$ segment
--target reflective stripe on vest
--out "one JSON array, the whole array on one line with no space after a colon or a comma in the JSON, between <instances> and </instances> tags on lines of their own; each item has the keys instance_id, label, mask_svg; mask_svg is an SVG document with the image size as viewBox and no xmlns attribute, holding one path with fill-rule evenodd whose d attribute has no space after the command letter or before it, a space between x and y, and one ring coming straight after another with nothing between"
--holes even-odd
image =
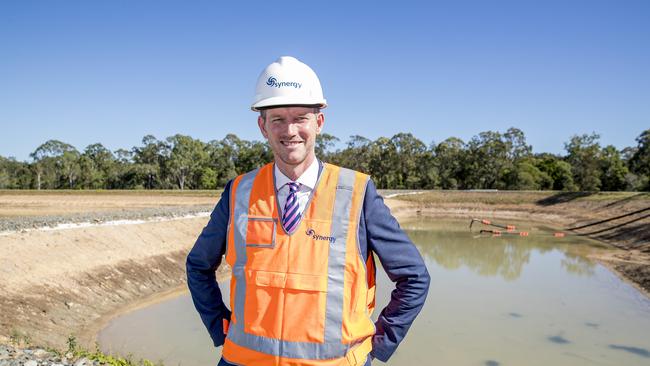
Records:
<instances>
[{"instance_id":1,"label":"reflective stripe on vest","mask_svg":"<svg viewBox=\"0 0 650 366\"><path fill-rule=\"evenodd\" d=\"M319 360L345 357L351 345L342 343L342 331L344 300L344 278L346 262L346 246L356 172L348 169L340 168L332 213L330 236L334 238L330 244L327 268L327 292L326 299L323 343L290 341L252 334L244 332L247 279L245 266L247 262L246 233L249 219L248 214L252 188L259 169L242 176L235 191L233 216L234 234L234 246L236 257L232 272L236 280L234 299L234 312L235 322L231 322L227 337L233 342L243 347L274 356L290 358Z\"/></svg>"}]
</instances>

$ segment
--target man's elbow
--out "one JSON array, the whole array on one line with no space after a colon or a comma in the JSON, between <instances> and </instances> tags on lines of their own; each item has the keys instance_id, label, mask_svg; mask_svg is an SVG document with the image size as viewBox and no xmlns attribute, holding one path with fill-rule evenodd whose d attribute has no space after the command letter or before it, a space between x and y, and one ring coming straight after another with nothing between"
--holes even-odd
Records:
<instances>
[{"instance_id":1,"label":"man's elbow","mask_svg":"<svg viewBox=\"0 0 650 366\"><path fill-rule=\"evenodd\" d=\"M202 272L201 268L200 263L198 263L192 251L187 255L185 263L186 274L188 285L191 290L192 283L201 278Z\"/></svg>"}]
</instances>

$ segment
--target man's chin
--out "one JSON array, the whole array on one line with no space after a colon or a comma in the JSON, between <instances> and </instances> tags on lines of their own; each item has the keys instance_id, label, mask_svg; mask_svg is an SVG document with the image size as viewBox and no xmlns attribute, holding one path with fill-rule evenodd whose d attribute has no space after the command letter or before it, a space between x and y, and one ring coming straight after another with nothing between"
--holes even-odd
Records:
<instances>
[{"instance_id":1,"label":"man's chin","mask_svg":"<svg viewBox=\"0 0 650 366\"><path fill-rule=\"evenodd\" d=\"M290 154L288 155L280 156L280 160L284 163L291 166L295 166L299 165L305 161L306 160L306 156L301 154L299 155Z\"/></svg>"}]
</instances>

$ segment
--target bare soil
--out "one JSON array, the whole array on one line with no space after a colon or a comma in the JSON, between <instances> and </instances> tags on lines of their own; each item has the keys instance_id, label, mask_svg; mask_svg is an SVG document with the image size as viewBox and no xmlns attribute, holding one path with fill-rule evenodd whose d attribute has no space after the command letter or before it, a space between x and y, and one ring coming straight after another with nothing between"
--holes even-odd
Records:
<instances>
[{"instance_id":1,"label":"bare soil","mask_svg":"<svg viewBox=\"0 0 650 366\"><path fill-rule=\"evenodd\" d=\"M212 209L219 199L219 192L212 191L200 192L40 192L0 191L0 342L15 333L28 334L33 343L63 348L69 335L75 334L83 345L91 346L96 333L107 320L123 311L159 300L161 296L172 296L185 288L185 256L209 218L203 217L183 218L179 216ZM597 258L625 279L650 293L650 212L650 197L646 194L601 194L597 195L536 192L444 192L430 191L420 194L399 195L386 200L393 213L400 219L422 216L527 220L547 223L564 229L567 234L588 236L613 245L620 250ZM52 229L52 222L80 222L103 223L111 220L156 217L161 214L163 219L144 223Z\"/></svg>"}]
</instances>

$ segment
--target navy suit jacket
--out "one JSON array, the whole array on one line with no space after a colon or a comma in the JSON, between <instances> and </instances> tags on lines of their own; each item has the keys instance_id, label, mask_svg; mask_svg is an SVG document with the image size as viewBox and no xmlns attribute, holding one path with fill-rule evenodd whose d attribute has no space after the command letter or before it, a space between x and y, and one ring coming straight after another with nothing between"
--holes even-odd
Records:
<instances>
[{"instance_id":1,"label":"navy suit jacket","mask_svg":"<svg viewBox=\"0 0 650 366\"><path fill-rule=\"evenodd\" d=\"M381 197L377 192L373 181L368 181L360 221L358 237L362 254L365 261L369 253L375 253L391 281L395 283L390 302L381 312L375 324L376 328L371 356L385 362L394 352L424 304L429 286L430 278L423 260L417 249L400 227ZM223 345L225 337L223 331L223 319L230 319L230 312L225 305L219 288L215 279L215 272L220 264L225 253L229 212L230 192L231 180L225 187L220 200L211 214L209 222L202 231L189 254L186 263L189 289L195 306L216 347Z\"/></svg>"}]
</instances>

